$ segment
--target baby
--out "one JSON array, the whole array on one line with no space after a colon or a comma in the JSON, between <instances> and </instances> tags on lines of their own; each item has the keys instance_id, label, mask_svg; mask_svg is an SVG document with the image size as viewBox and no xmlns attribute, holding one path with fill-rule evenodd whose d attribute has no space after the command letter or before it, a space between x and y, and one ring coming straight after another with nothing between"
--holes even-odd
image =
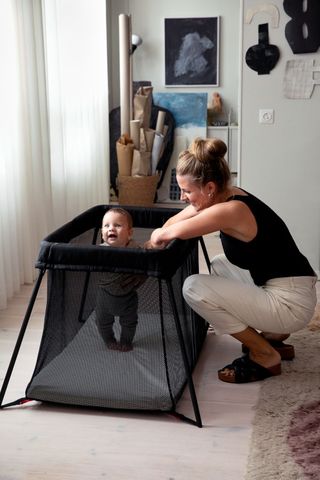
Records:
<instances>
[{"instance_id":1,"label":"baby","mask_svg":"<svg viewBox=\"0 0 320 480\"><path fill-rule=\"evenodd\" d=\"M138 297L136 290L147 278L143 275L107 272L99 282L96 303L96 317L98 329L108 348L125 352L129 351L133 349L133 340L136 330L137 323ZM103 217L102 226L102 237L103 241L102 246L111 247L125 247L138 248L139 246L132 238L133 229L132 218L128 211L117 207L109 209ZM115 337L113 327L116 315L118 316L121 329L120 339L118 343Z\"/></svg>"}]
</instances>

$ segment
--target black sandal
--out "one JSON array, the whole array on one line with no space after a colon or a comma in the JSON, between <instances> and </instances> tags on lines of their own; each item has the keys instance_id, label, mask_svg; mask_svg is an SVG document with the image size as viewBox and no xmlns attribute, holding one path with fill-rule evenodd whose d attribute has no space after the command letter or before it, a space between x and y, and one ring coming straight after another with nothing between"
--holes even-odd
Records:
<instances>
[{"instance_id":1,"label":"black sandal","mask_svg":"<svg viewBox=\"0 0 320 480\"><path fill-rule=\"evenodd\" d=\"M218 370L218 375L219 379L225 382L232 383L246 383L263 380L269 377L279 375L281 374L281 363L269 368L266 368L258 364L250 359L248 354L234 360L231 364L226 366L222 369ZM224 370L229 370L233 371L234 375L231 375Z\"/></svg>"}]
</instances>

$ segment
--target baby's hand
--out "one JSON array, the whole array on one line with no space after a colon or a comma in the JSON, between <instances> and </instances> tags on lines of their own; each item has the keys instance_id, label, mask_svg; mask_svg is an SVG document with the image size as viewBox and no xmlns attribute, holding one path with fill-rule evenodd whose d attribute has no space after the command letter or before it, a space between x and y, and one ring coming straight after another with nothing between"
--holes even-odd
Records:
<instances>
[{"instance_id":1,"label":"baby's hand","mask_svg":"<svg viewBox=\"0 0 320 480\"><path fill-rule=\"evenodd\" d=\"M154 248L162 249L165 248L168 242L163 241L161 238L161 236L163 232L163 228L157 228L152 232L150 240L153 247Z\"/></svg>"},{"instance_id":2,"label":"baby's hand","mask_svg":"<svg viewBox=\"0 0 320 480\"><path fill-rule=\"evenodd\" d=\"M158 239L159 237L159 233L161 232L161 228L157 228L159 229L154 230L149 240L145 242L144 247L144 248L149 249L162 249L166 247L166 243Z\"/></svg>"},{"instance_id":3,"label":"baby's hand","mask_svg":"<svg viewBox=\"0 0 320 480\"><path fill-rule=\"evenodd\" d=\"M162 244L153 244L151 240L149 240L145 242L143 246L146 249L161 249L165 248L166 245L164 243Z\"/></svg>"}]
</instances>

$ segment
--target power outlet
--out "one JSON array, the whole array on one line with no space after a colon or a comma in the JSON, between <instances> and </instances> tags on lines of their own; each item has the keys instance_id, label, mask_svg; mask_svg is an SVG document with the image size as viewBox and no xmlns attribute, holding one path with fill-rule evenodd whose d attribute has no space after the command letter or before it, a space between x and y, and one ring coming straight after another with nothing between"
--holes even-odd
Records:
<instances>
[{"instance_id":1,"label":"power outlet","mask_svg":"<svg viewBox=\"0 0 320 480\"><path fill-rule=\"evenodd\" d=\"M259 112L259 123L264 124L273 124L274 122L274 110L272 109L260 109Z\"/></svg>"}]
</instances>

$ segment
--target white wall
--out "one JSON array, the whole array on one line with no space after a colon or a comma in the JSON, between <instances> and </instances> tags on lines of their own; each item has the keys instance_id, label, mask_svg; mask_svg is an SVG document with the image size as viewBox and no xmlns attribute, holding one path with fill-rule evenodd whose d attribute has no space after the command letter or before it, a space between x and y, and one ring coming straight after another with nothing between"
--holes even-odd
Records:
<instances>
[{"instance_id":1,"label":"white wall","mask_svg":"<svg viewBox=\"0 0 320 480\"><path fill-rule=\"evenodd\" d=\"M248 48L257 43L258 24L270 22L270 17L262 12L255 16L251 24L245 24L243 28L243 66L242 89L242 117L241 124L242 136L241 159L241 186L256 194L277 211L287 223L300 248L310 261L314 269L319 270L320 235L320 137L319 133L320 115L319 103L320 95L320 86L315 86L313 94L309 100L284 99L283 90L283 80L286 62L290 59L301 59L314 58L320 65L320 51L313 54L293 54L284 34L286 24L290 19L284 11L282 0L273 0L273 4L278 7L280 14L280 28L269 28L269 43L277 45L280 50L279 62L269 75L258 75L245 64L245 54ZM260 108L274 108L275 118L273 125L263 125L258 123L258 112ZM261 3L253 0L244 0L244 15L248 7Z\"/></svg>"},{"instance_id":2,"label":"white wall","mask_svg":"<svg viewBox=\"0 0 320 480\"><path fill-rule=\"evenodd\" d=\"M112 26L113 46L117 41L118 13L132 14L132 31L143 38L143 44L134 52L133 72L134 80L150 80L156 92L166 91L171 92L207 92L209 101L213 92L218 91L223 99L226 112L231 108L234 113L233 121L238 122L239 61L239 18L240 0L200 0L196 1L178 0L117 0L111 0L112 10ZM164 18L211 17L220 16L220 86L207 88L201 87L183 88L165 88L164 83ZM112 71L113 91L112 106L119 106L119 91L118 70L113 51Z\"/></svg>"},{"instance_id":3,"label":"white wall","mask_svg":"<svg viewBox=\"0 0 320 480\"><path fill-rule=\"evenodd\" d=\"M283 98L283 78L286 61L295 58L315 58L320 64L320 51L314 54L294 55L285 37L284 31L285 25L290 18L284 13L282 0L273 0L272 4L278 7L280 14L280 28L269 28L269 41L280 48L280 60L270 75L258 75L245 64L245 54L248 48L258 42L258 24L270 22L269 16L261 12L255 16L251 24L243 25L243 50L241 54L242 81L241 102L242 117L239 121L241 129L241 141L240 156L241 166L240 185L259 196L278 212L287 223L300 248L318 272L320 265L320 161L319 108L320 86L316 86L310 100L294 100ZM195 1L179 0L108 0L111 6L112 66L110 70L112 77L112 98L110 102L111 108L119 105L118 55L117 47L118 35L118 13L131 13L134 32L140 34L144 40L144 44L135 52L134 65L135 80L151 80L157 91L169 91L164 86L164 34L163 19L167 17L209 16L221 15L220 65L221 71L220 86L207 91L218 91L226 101L237 111L237 100L239 80L238 71L239 54L238 25L241 0L201 0ZM275 121L273 125L262 125L258 123L258 112L260 108L273 108L275 112ZM267 3L255 0L243 0L245 14L248 7ZM180 91L206 91L195 87L191 89L180 89Z\"/></svg>"}]
</instances>

